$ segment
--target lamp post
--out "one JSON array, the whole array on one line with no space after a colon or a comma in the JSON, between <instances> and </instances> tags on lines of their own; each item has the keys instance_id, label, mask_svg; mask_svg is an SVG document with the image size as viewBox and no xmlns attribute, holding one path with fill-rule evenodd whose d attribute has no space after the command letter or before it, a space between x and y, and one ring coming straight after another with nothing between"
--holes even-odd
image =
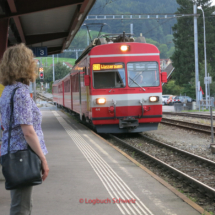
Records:
<instances>
[{"instance_id":1,"label":"lamp post","mask_svg":"<svg viewBox=\"0 0 215 215\"><path fill-rule=\"evenodd\" d=\"M199 63L198 58L198 34L197 17L197 4L198 3L194 2L193 9L193 13L195 14L194 19L194 45L195 61L195 81L196 97L196 101L197 107L200 107L200 103L199 99L200 91L199 93L200 88L199 81L199 68L198 61Z\"/></svg>"},{"instance_id":2,"label":"lamp post","mask_svg":"<svg viewBox=\"0 0 215 215\"><path fill-rule=\"evenodd\" d=\"M206 40L205 25L205 19L204 12L201 6L198 6L197 9L200 9L202 11L203 15L203 19L204 35L204 49L205 65L205 80L204 78L205 85L205 89L206 103L206 107L208 107L208 99L207 84L207 66L206 51Z\"/></svg>"}]
</instances>

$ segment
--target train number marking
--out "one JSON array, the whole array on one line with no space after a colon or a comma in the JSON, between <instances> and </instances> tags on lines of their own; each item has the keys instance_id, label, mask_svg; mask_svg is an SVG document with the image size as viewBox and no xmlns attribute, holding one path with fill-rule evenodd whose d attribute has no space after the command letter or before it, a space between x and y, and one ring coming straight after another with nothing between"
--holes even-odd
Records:
<instances>
[{"instance_id":1,"label":"train number marking","mask_svg":"<svg viewBox=\"0 0 215 215\"><path fill-rule=\"evenodd\" d=\"M100 111L100 108L96 108L96 111Z\"/></svg>"}]
</instances>

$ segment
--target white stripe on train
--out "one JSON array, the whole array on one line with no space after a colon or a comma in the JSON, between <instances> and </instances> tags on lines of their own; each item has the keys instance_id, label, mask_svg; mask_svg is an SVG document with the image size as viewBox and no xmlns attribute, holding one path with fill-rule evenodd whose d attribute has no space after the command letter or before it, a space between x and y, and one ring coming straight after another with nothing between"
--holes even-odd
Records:
<instances>
[{"instance_id":1,"label":"white stripe on train","mask_svg":"<svg viewBox=\"0 0 215 215\"><path fill-rule=\"evenodd\" d=\"M149 53L145 54L119 54L105 55L89 55L90 58L95 58L110 57L125 57L140 56L158 56L161 54L157 53Z\"/></svg>"}]
</instances>

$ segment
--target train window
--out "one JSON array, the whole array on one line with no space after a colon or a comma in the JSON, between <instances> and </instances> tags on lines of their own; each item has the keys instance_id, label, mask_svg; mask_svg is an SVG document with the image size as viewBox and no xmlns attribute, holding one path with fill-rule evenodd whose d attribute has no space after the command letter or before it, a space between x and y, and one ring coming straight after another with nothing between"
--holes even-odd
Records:
<instances>
[{"instance_id":1,"label":"train window","mask_svg":"<svg viewBox=\"0 0 215 215\"><path fill-rule=\"evenodd\" d=\"M61 83L59 86L58 84L58 93L62 93L63 92L63 88Z\"/></svg>"},{"instance_id":2,"label":"train window","mask_svg":"<svg viewBox=\"0 0 215 215\"><path fill-rule=\"evenodd\" d=\"M58 88L59 87L55 86L53 88L53 93L58 93Z\"/></svg>"},{"instance_id":3,"label":"train window","mask_svg":"<svg viewBox=\"0 0 215 215\"><path fill-rule=\"evenodd\" d=\"M160 83L159 78L159 74L158 63L156 62L133 62L127 64L128 79L128 83L129 87L136 87L140 86L142 87L151 86L159 86Z\"/></svg>"},{"instance_id":4,"label":"train window","mask_svg":"<svg viewBox=\"0 0 215 215\"><path fill-rule=\"evenodd\" d=\"M68 81L64 82L64 88L65 92L70 92L70 80L66 80Z\"/></svg>"},{"instance_id":5,"label":"train window","mask_svg":"<svg viewBox=\"0 0 215 215\"><path fill-rule=\"evenodd\" d=\"M122 88L126 86L125 79L125 73L124 64L120 63L113 63L111 64L94 64L93 67L94 71L93 72L93 80L94 88L98 89L105 88Z\"/></svg>"}]
</instances>

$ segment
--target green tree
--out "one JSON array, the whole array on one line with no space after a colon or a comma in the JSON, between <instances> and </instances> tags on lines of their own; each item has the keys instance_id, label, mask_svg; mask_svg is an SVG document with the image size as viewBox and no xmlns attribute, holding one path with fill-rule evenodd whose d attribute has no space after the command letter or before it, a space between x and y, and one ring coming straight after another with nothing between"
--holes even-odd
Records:
<instances>
[{"instance_id":1,"label":"green tree","mask_svg":"<svg viewBox=\"0 0 215 215\"><path fill-rule=\"evenodd\" d=\"M166 59L167 58L167 54L168 48L166 44L160 44L158 48L159 48L160 52L160 58L162 59Z\"/></svg>"},{"instance_id":2,"label":"green tree","mask_svg":"<svg viewBox=\"0 0 215 215\"><path fill-rule=\"evenodd\" d=\"M64 65L62 64L64 63L59 62L55 64L55 80L57 80L61 79L67 75L67 74L71 72L71 69ZM49 68L45 68L44 73L44 82L45 82L49 83L53 81L53 68L51 67L47 67Z\"/></svg>"},{"instance_id":3,"label":"green tree","mask_svg":"<svg viewBox=\"0 0 215 215\"><path fill-rule=\"evenodd\" d=\"M183 84L183 87L181 91L181 95L191 96L189 97L194 98L195 98L195 82L194 81L187 84Z\"/></svg>"},{"instance_id":4,"label":"green tree","mask_svg":"<svg viewBox=\"0 0 215 215\"><path fill-rule=\"evenodd\" d=\"M165 37L165 42L168 44L161 44L158 42L150 38L146 38L146 42L154 45L159 49L160 53L160 55L161 59L165 59L171 57L174 52L174 50L175 50L172 41L171 43L173 36L171 35L167 35L166 39ZM172 45L169 45L168 47L169 40L171 44L172 42Z\"/></svg>"},{"instance_id":5,"label":"green tree","mask_svg":"<svg viewBox=\"0 0 215 215\"><path fill-rule=\"evenodd\" d=\"M179 95L180 95L180 94L183 89L183 87L179 87L181 86L175 84L175 80L172 80L168 81L168 83L163 85L163 94Z\"/></svg>"},{"instance_id":6,"label":"green tree","mask_svg":"<svg viewBox=\"0 0 215 215\"><path fill-rule=\"evenodd\" d=\"M174 53L175 51L175 47L174 46L170 48L170 50L165 54L167 54L167 58L171 58L171 57Z\"/></svg>"},{"instance_id":7,"label":"green tree","mask_svg":"<svg viewBox=\"0 0 215 215\"><path fill-rule=\"evenodd\" d=\"M169 50L170 49L173 47L174 47L173 39L173 35L168 34L168 35L165 36L165 42L167 45Z\"/></svg>"},{"instance_id":8,"label":"green tree","mask_svg":"<svg viewBox=\"0 0 215 215\"><path fill-rule=\"evenodd\" d=\"M129 14L147 14L154 13L152 14L165 13L174 13L177 9L177 4L175 0L150 0L150 4L148 0L131 0L133 1L127 0L97 0L90 12L90 15L95 14ZM132 22L134 25L134 33L136 37L143 33L143 36L157 41L162 44L166 35L171 33L171 26L173 26L176 21L175 19L165 20L154 20L148 19L150 20L132 20ZM108 33L121 33L124 31L128 33L130 32L130 26L131 20L106 20L104 21L111 27L107 28ZM103 30L106 31L106 29Z\"/></svg>"},{"instance_id":9,"label":"green tree","mask_svg":"<svg viewBox=\"0 0 215 215\"><path fill-rule=\"evenodd\" d=\"M177 24L175 24L173 28L174 34L173 33L174 39L173 39L175 46L175 51L171 57L175 70L172 77L176 80L176 84L184 85L188 86L191 81L195 76L195 69L194 46L194 32L193 17L185 17L183 18L179 18ZM208 55L207 61L211 64L214 69L215 67L215 56L214 51L215 43L214 39L215 35L215 29L214 25L215 23L215 19L210 17L211 13L215 10L215 7L211 7L210 0L198 0L196 4L201 5L205 13L206 21L205 19L206 26L207 48L207 57ZM202 12L198 10L198 14L201 16L198 19L198 33L199 41L198 39L199 55L199 62L203 62L204 58L204 46L203 29L203 25ZM193 14L193 2L189 0L176 0L180 7L179 6L177 13L184 14Z\"/></svg>"},{"instance_id":10,"label":"green tree","mask_svg":"<svg viewBox=\"0 0 215 215\"><path fill-rule=\"evenodd\" d=\"M156 48L158 48L160 44L158 44L160 43L150 38L146 38L146 42L154 45L158 47Z\"/></svg>"}]
</instances>

